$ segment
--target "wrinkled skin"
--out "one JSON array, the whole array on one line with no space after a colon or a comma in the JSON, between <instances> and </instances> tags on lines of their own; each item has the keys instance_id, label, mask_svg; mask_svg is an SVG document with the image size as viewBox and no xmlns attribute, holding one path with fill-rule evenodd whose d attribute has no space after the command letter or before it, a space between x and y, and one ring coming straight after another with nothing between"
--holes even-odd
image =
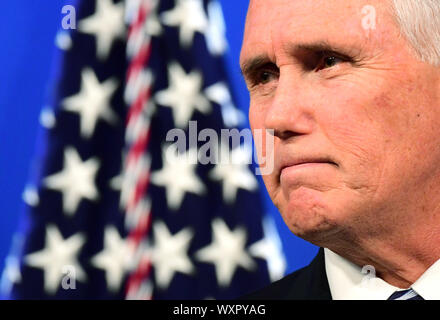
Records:
<instances>
[{"instance_id":1,"label":"wrinkled skin","mask_svg":"<svg viewBox=\"0 0 440 320\"><path fill-rule=\"evenodd\" d=\"M274 150L275 170L263 178L270 196L282 215L285 222L293 233L317 245L327 247L359 265L373 264L382 278L393 285L405 287L412 283L434 262L440 258L440 209L440 74L439 69L420 60L400 32L388 1L342 0L323 1L283 0L251 0L247 18L240 63L250 94L249 115L252 129L273 129L275 138ZM377 15L375 29L366 29L363 24L365 17L361 9L366 5L374 6ZM293 166L292 162L301 157L309 159L309 165Z\"/></svg>"}]
</instances>

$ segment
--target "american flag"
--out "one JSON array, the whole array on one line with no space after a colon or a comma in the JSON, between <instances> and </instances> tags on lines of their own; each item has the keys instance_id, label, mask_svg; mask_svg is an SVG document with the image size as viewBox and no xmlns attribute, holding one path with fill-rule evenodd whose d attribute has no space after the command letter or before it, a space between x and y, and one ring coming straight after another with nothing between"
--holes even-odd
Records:
<instances>
[{"instance_id":1,"label":"american flag","mask_svg":"<svg viewBox=\"0 0 440 320\"><path fill-rule=\"evenodd\" d=\"M242 129L244 116L235 105L224 63L224 54L227 49L221 5L215 0L87 0L79 1L62 12L72 15L63 21L71 24L69 29L60 29L56 37L57 61L47 105L41 110L41 128L31 178L23 194L25 211L2 277L1 288L7 298L16 299L231 299L263 286L283 275L285 264L274 224L265 212L252 166L246 161L251 155L247 147L218 143L216 152L225 149L242 162L201 164L197 160L197 150L204 144L198 141L182 151L167 153L171 149L166 137L171 129L180 129L191 140L190 130L213 129L219 136L222 129Z\"/></svg>"}]
</instances>

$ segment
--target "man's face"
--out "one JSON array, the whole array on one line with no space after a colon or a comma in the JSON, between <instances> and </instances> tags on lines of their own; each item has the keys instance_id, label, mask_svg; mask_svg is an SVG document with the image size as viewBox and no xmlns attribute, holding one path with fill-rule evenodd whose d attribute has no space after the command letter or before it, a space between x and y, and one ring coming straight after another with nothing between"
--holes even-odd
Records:
<instances>
[{"instance_id":1,"label":"man's face","mask_svg":"<svg viewBox=\"0 0 440 320\"><path fill-rule=\"evenodd\" d=\"M240 62L250 94L250 120L252 129L273 129L275 137L274 153L275 167L273 173L263 176L268 192L290 229L296 234L316 244L322 244L340 232L369 235L386 235L391 226L396 229L412 222L415 212L431 210L432 188L439 190L440 166L440 110L438 70L416 58L391 15L392 9L389 1L303 0L251 0L247 20Z\"/></svg>"}]
</instances>

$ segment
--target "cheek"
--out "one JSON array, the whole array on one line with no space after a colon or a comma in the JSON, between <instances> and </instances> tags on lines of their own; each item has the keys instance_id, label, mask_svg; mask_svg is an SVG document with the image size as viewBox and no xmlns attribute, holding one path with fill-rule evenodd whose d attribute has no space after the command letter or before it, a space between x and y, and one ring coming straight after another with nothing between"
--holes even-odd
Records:
<instances>
[{"instance_id":1,"label":"cheek","mask_svg":"<svg viewBox=\"0 0 440 320\"><path fill-rule=\"evenodd\" d=\"M341 157L341 169L344 185L348 188L367 193L369 199L389 196L387 189L394 189L406 183L404 175L414 171L408 168L409 164L420 160L420 156L415 154L414 150L425 144L417 140L412 132L426 131L417 116L418 110L423 102L421 98L411 97L411 93L400 86L388 84L381 87L371 86L363 91L355 90L346 91L342 90L340 95L328 95L334 97L329 104L329 109L321 113L319 123L323 124L322 130L335 149L336 154Z\"/></svg>"},{"instance_id":2,"label":"cheek","mask_svg":"<svg viewBox=\"0 0 440 320\"><path fill-rule=\"evenodd\" d=\"M356 190L365 189L375 189L384 171L384 167L390 150L394 149L393 142L396 138L392 136L392 129L385 115L392 108L383 101L379 103L373 98L359 94L353 98L352 94L348 97L337 99L328 104L329 109L321 113L317 122L321 124L321 130L332 147L339 164L342 175L341 176L345 187ZM343 93L339 97L344 97Z\"/></svg>"},{"instance_id":3,"label":"cheek","mask_svg":"<svg viewBox=\"0 0 440 320\"><path fill-rule=\"evenodd\" d=\"M332 109L335 111L322 113L321 118L318 122L322 124L322 131L326 137L334 147L336 152L340 152L343 154L349 154L355 158L368 160L373 154L375 158L380 155L382 149L381 145L388 143L387 134L383 132L382 125L375 119L373 120L369 113L364 110L369 107L366 103L360 105L358 100L355 105L352 100L337 105L339 106ZM343 109L340 105L349 105L350 108Z\"/></svg>"},{"instance_id":4,"label":"cheek","mask_svg":"<svg viewBox=\"0 0 440 320\"><path fill-rule=\"evenodd\" d=\"M328 137L335 149L336 153L342 157L340 166L343 170L348 163L343 162L349 160L361 164L367 164L372 161L376 163L381 161L389 140L371 127L356 127L355 123L348 128L347 123L344 125L333 125L332 132Z\"/></svg>"}]
</instances>

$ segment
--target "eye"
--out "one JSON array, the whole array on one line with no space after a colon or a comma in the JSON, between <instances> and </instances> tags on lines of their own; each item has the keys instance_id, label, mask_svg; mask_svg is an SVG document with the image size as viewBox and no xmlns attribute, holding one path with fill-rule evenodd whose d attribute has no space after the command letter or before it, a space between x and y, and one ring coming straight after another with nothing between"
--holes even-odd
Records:
<instances>
[{"instance_id":1,"label":"eye","mask_svg":"<svg viewBox=\"0 0 440 320\"><path fill-rule=\"evenodd\" d=\"M260 71L258 82L261 84L266 84L270 82L272 80L274 76L271 72L267 71L262 71L261 73Z\"/></svg>"},{"instance_id":2,"label":"eye","mask_svg":"<svg viewBox=\"0 0 440 320\"><path fill-rule=\"evenodd\" d=\"M324 66L327 67L332 67L337 64L337 63L342 61L342 60L336 57L332 56L328 57L325 57L324 60Z\"/></svg>"},{"instance_id":3,"label":"eye","mask_svg":"<svg viewBox=\"0 0 440 320\"><path fill-rule=\"evenodd\" d=\"M320 61L316 70L317 71L323 70L324 69L328 69L333 67L340 63L345 62L345 60L335 55L328 54L324 54Z\"/></svg>"},{"instance_id":4,"label":"eye","mask_svg":"<svg viewBox=\"0 0 440 320\"><path fill-rule=\"evenodd\" d=\"M264 68L266 69L257 70L254 72L249 74L248 79L247 77L249 83L251 87L255 87L264 86L269 84L272 82L277 80L279 76L277 70L271 70L275 68Z\"/></svg>"}]
</instances>

